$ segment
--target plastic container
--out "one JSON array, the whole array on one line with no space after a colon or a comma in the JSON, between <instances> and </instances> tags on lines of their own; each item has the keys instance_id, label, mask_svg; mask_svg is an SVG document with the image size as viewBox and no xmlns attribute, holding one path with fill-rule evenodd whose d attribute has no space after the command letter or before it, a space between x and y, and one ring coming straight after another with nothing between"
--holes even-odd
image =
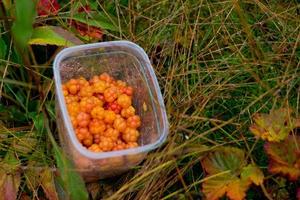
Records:
<instances>
[{"instance_id":1,"label":"plastic container","mask_svg":"<svg viewBox=\"0 0 300 200\"><path fill-rule=\"evenodd\" d=\"M56 93L56 106L57 122L61 146L74 163L76 168L82 175L86 181L90 181L113 176L121 173L140 163L149 151L159 147L165 140L168 133L168 123L164 103L156 77L147 55L142 48L132 42L124 41L114 41L83 45L67 48L61 51L56 57L54 63L54 74ZM61 85L70 79L82 76L89 80L94 75L98 75L103 72L107 72L116 79L125 81L134 88L133 104L142 121L142 125L140 129L139 147L125 150L99 153L92 152L83 147L76 137L66 108L63 93L62 95Z\"/></svg>"}]
</instances>

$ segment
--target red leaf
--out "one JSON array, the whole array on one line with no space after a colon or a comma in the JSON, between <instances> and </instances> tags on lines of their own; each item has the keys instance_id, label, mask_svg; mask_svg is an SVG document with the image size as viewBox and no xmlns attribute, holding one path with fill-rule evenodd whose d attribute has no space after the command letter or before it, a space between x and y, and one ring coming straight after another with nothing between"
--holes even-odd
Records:
<instances>
[{"instance_id":1,"label":"red leaf","mask_svg":"<svg viewBox=\"0 0 300 200\"><path fill-rule=\"evenodd\" d=\"M92 26L90 26L86 24L72 20L71 23L72 26L75 27L78 32L81 36L87 36L91 38L98 39L102 39L103 33L103 31L99 28Z\"/></svg>"},{"instance_id":2,"label":"red leaf","mask_svg":"<svg viewBox=\"0 0 300 200\"><path fill-rule=\"evenodd\" d=\"M38 15L40 16L55 15L57 14L59 9L60 9L60 5L58 4L57 0L39 0L38 5L37 3L37 7Z\"/></svg>"},{"instance_id":3,"label":"red leaf","mask_svg":"<svg viewBox=\"0 0 300 200\"><path fill-rule=\"evenodd\" d=\"M300 186L297 190L297 197L296 195L297 200L300 200Z\"/></svg>"},{"instance_id":4,"label":"red leaf","mask_svg":"<svg viewBox=\"0 0 300 200\"><path fill-rule=\"evenodd\" d=\"M4 195L4 199L7 200L15 200L17 198L17 194L21 179L20 176L19 172L18 174L12 175L8 175L6 178L6 180L3 187L4 191L3 190L4 194L2 193Z\"/></svg>"},{"instance_id":5,"label":"red leaf","mask_svg":"<svg viewBox=\"0 0 300 200\"><path fill-rule=\"evenodd\" d=\"M297 180L300 176L300 152L299 148L300 144L300 136L296 136L290 135L283 141L279 143L277 143L269 142L265 144L265 148L266 152L269 157L269 168L268 168L271 173L280 173L288 176L290 180Z\"/></svg>"},{"instance_id":6,"label":"red leaf","mask_svg":"<svg viewBox=\"0 0 300 200\"><path fill-rule=\"evenodd\" d=\"M0 172L1 177L0 182L0 193L2 196L4 200L14 200L17 198L17 194L21 179L19 172L13 175L9 175L2 171L3 172ZM1 200L1 196L0 198Z\"/></svg>"}]
</instances>

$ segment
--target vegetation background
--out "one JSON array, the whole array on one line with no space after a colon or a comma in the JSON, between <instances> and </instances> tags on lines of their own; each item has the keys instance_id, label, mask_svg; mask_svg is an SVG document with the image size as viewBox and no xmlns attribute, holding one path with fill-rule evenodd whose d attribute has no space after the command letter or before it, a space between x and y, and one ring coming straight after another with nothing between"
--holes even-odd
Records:
<instances>
[{"instance_id":1,"label":"vegetation background","mask_svg":"<svg viewBox=\"0 0 300 200\"><path fill-rule=\"evenodd\" d=\"M92 1L45 0L36 2L27 0L1 0L0 5L0 143L0 190L6 199L87 199L86 187L91 199L203 199L202 183L208 179L199 161L217 147L228 146L236 147L246 152L246 158L257 164L265 174L264 183L260 186L252 185L246 194L246 199L296 199L296 192L300 185L299 179L292 182L283 177L267 173L268 159L263 146L264 142L255 138L248 129L256 112L267 113L271 110L289 105L299 118L300 105L300 3L296 0L194 0L154 1L140 0ZM71 166L58 147L55 112L52 64L55 55L65 46L102 41L121 40L133 41L145 49L155 70L164 98L170 124L170 133L164 145L149 154L141 164L123 175L85 185L74 171L67 171Z\"/></svg>"}]
</instances>

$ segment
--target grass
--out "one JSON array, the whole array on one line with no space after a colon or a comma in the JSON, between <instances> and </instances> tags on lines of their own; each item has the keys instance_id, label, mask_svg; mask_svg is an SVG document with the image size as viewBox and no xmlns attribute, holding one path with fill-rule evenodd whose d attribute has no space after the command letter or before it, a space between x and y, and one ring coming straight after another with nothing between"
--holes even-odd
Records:
<instances>
[{"instance_id":1,"label":"grass","mask_svg":"<svg viewBox=\"0 0 300 200\"><path fill-rule=\"evenodd\" d=\"M277 0L221 1L215 0L165 1L104 1L97 6L112 19L118 28L116 32L107 31L104 40L131 40L145 49L153 64L164 98L170 124L170 131L166 142L158 149L150 153L140 165L121 176L88 184L87 188L96 199L202 199L201 184L205 179L199 160L208 152L218 146L235 146L245 150L250 158L266 172L267 158L263 150L262 142L255 139L248 129L253 114L260 112L268 112L272 109L288 105L293 108L299 118L300 108L300 4L295 0ZM55 162L51 153L51 146L39 114L43 110L49 112L50 127L56 138L57 132L54 112L54 92L52 68L53 55L59 51L55 48L33 46L29 66L24 67L19 64L20 57L12 51L13 47L9 45L4 59L0 60L1 103L0 108L0 154L3 158L7 151L13 152L24 166L32 159L38 158L42 155L44 165L54 166ZM299 183L282 183L281 178L274 176L267 176L265 182L267 190L274 199L292 198ZM258 187L253 187L248 191L247 199L264 199L264 192ZM23 193L32 197L36 196L22 177L19 194ZM66 28L70 28L68 23L59 15L49 22L54 23ZM31 138L36 141L27 145L16 142L16 146L9 146L14 141L26 141ZM39 86L34 83L28 72L32 71L39 80ZM72 8L73 4L65 0L65 7L61 8L61 13L66 12L68 6ZM1 35L10 41L9 35L2 31ZM42 99L38 91L40 86L44 92ZM39 23L46 23L48 18L40 18ZM0 23L4 23L2 18Z\"/></svg>"}]
</instances>

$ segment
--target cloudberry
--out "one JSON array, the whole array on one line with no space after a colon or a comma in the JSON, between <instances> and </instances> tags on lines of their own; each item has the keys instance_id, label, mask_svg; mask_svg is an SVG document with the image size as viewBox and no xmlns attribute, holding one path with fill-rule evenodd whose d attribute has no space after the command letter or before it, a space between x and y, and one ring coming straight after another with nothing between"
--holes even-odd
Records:
<instances>
[{"instance_id":1,"label":"cloudberry","mask_svg":"<svg viewBox=\"0 0 300 200\"><path fill-rule=\"evenodd\" d=\"M132 102L130 97L129 96L125 94L122 94L118 97L117 102L122 108L129 108L127 107L131 106Z\"/></svg>"},{"instance_id":2,"label":"cloudberry","mask_svg":"<svg viewBox=\"0 0 300 200\"><path fill-rule=\"evenodd\" d=\"M126 129L127 125L126 121L121 117L119 117L115 119L113 126L115 129L121 132L122 132Z\"/></svg>"},{"instance_id":3,"label":"cloudberry","mask_svg":"<svg viewBox=\"0 0 300 200\"><path fill-rule=\"evenodd\" d=\"M106 127L105 123L102 120L94 119L89 123L89 130L91 134L100 134L104 132L106 128Z\"/></svg>"},{"instance_id":4,"label":"cloudberry","mask_svg":"<svg viewBox=\"0 0 300 200\"><path fill-rule=\"evenodd\" d=\"M78 122L78 126L83 127L89 126L88 125L90 121L90 115L84 112L80 112L77 116L77 118L76 118Z\"/></svg>"},{"instance_id":5,"label":"cloudberry","mask_svg":"<svg viewBox=\"0 0 300 200\"><path fill-rule=\"evenodd\" d=\"M132 128L136 128L135 129L139 127L140 127L141 123L140 117L137 115L136 115L129 117L127 120L127 126Z\"/></svg>"},{"instance_id":6,"label":"cloudberry","mask_svg":"<svg viewBox=\"0 0 300 200\"><path fill-rule=\"evenodd\" d=\"M118 92L117 88L113 87L108 87L110 88L105 89L104 94L103 93L105 101L110 103L111 102L112 102L118 98Z\"/></svg>"},{"instance_id":7,"label":"cloudberry","mask_svg":"<svg viewBox=\"0 0 300 200\"><path fill-rule=\"evenodd\" d=\"M135 110L133 106L129 106L128 108L124 109L121 110L121 116L125 118L128 118L134 115L135 115Z\"/></svg>"},{"instance_id":8,"label":"cloudberry","mask_svg":"<svg viewBox=\"0 0 300 200\"><path fill-rule=\"evenodd\" d=\"M105 110L104 121L105 122L109 124L112 124L116 118L116 114L112 111L111 110L107 110L106 112Z\"/></svg>"},{"instance_id":9,"label":"cloudberry","mask_svg":"<svg viewBox=\"0 0 300 200\"><path fill-rule=\"evenodd\" d=\"M126 142L128 143L131 142L136 142L139 135L139 133L136 129L130 128L128 126L128 129L127 127L122 135L122 139Z\"/></svg>"},{"instance_id":10,"label":"cloudberry","mask_svg":"<svg viewBox=\"0 0 300 200\"><path fill-rule=\"evenodd\" d=\"M105 117L106 113L106 112L103 107L99 106L97 106L93 108L91 112L91 116L94 118L101 120Z\"/></svg>"}]
</instances>

